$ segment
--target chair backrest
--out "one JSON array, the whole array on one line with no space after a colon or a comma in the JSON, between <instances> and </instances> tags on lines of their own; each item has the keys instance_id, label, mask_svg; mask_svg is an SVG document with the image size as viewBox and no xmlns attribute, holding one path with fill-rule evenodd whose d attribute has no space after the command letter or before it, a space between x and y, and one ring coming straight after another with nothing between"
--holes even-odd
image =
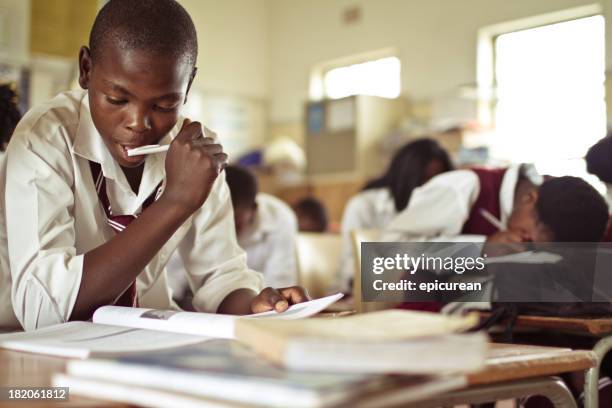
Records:
<instances>
[{"instance_id":1,"label":"chair backrest","mask_svg":"<svg viewBox=\"0 0 612 408\"><path fill-rule=\"evenodd\" d=\"M353 247L353 252L355 255L355 272L353 282L353 304L357 313L362 313L393 308L399 304L396 302L363 302L362 299L361 276L361 242L376 242L381 238L382 232L381 230L363 229L361 230L355 230L351 231L351 235Z\"/></svg>"},{"instance_id":2,"label":"chair backrest","mask_svg":"<svg viewBox=\"0 0 612 408\"><path fill-rule=\"evenodd\" d=\"M299 281L300 285L307 289L312 298L316 298L325 296L330 288L339 281L339 262L341 251L342 239L339 234L325 233L312 233L300 232L297 237L296 242L297 262L299 274Z\"/></svg>"}]
</instances>

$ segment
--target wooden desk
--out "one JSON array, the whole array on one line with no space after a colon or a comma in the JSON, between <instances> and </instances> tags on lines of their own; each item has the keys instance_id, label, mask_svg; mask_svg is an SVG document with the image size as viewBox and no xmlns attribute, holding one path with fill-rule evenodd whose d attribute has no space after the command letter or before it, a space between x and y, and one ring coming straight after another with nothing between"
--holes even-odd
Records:
<instances>
[{"instance_id":1,"label":"wooden desk","mask_svg":"<svg viewBox=\"0 0 612 408\"><path fill-rule=\"evenodd\" d=\"M598 384L600 377L600 365L604 358L612 349L612 318L581 318L559 317L531 316L524 315L516 317L515 328L524 328L535 329L543 331L551 331L589 336L599 339L592 349L592 350L598 362L586 372L584 390L585 395L584 402L585 408L596 408L599 406L598 399ZM489 317L491 313L481 312L483 318Z\"/></svg>"},{"instance_id":2,"label":"wooden desk","mask_svg":"<svg viewBox=\"0 0 612 408\"><path fill-rule=\"evenodd\" d=\"M51 376L56 373L64 372L67 360L62 358L4 350L0 349L0 387L46 387L51 385ZM42 400L39 402L32 401L24 402L16 402L0 401L0 408L14 407L17 405L24 408L80 407L120 408L128 406L120 404L103 401L99 401L71 395L69 402L51 402Z\"/></svg>"},{"instance_id":3,"label":"wooden desk","mask_svg":"<svg viewBox=\"0 0 612 408\"><path fill-rule=\"evenodd\" d=\"M540 378L567 372L583 370L592 367L597 363L595 357L591 351L573 351L568 349L534 346L492 344L487 361L486 369L468 376L468 391L474 387L482 387L500 383L508 384L515 380L522 380L534 378ZM64 372L67 359L5 350L0 350L0 386L49 386L54 373ZM39 403L20 403L20 407L72 407L76 406L118 408L126 405L88 399L75 396L71 396L70 401L63 403L51 403L43 401ZM4 408L12 405L6 402L0 402L0 408Z\"/></svg>"},{"instance_id":4,"label":"wooden desk","mask_svg":"<svg viewBox=\"0 0 612 408\"><path fill-rule=\"evenodd\" d=\"M582 334L588 334L600 337L608 334L612 334L612 318L573 318L559 317L529 316L518 316L514 327L520 327L544 329L550 329L567 332L572 332ZM485 318L491 315L489 313L480 313Z\"/></svg>"},{"instance_id":5,"label":"wooden desk","mask_svg":"<svg viewBox=\"0 0 612 408\"><path fill-rule=\"evenodd\" d=\"M468 385L483 385L544 376L557 375L561 373L586 370L596 365L597 359L593 352L585 350L574 350L563 348L523 345L493 343L488 353L486 367L483 371L468 375Z\"/></svg>"}]
</instances>

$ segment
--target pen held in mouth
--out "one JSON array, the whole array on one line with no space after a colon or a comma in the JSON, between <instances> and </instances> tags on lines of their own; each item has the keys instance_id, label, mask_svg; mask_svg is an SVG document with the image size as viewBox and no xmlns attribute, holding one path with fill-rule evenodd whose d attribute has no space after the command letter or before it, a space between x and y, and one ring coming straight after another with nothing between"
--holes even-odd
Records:
<instances>
[{"instance_id":1,"label":"pen held in mouth","mask_svg":"<svg viewBox=\"0 0 612 408\"><path fill-rule=\"evenodd\" d=\"M129 149L127 152L128 156L132 156L145 155L163 152L167 151L169 149L169 145L147 145L143 146L133 149Z\"/></svg>"}]
</instances>

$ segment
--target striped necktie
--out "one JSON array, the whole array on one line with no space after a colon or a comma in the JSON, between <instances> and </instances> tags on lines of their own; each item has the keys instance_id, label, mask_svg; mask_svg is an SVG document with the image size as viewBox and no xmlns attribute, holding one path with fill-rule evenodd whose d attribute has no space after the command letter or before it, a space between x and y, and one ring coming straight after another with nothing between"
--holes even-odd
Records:
<instances>
[{"instance_id":1,"label":"striped necktie","mask_svg":"<svg viewBox=\"0 0 612 408\"><path fill-rule=\"evenodd\" d=\"M95 187L99 200L103 207L105 212L107 224L117 233L122 232L138 216L130 215L114 215L111 207L106 188L106 179L103 175L100 164L95 162L90 162L91 171ZM138 307L138 301L135 281L133 281L128 288L117 300L115 304L121 306L125 306ZM160 185L144 202L141 209L144 210L158 198L161 192Z\"/></svg>"}]
</instances>

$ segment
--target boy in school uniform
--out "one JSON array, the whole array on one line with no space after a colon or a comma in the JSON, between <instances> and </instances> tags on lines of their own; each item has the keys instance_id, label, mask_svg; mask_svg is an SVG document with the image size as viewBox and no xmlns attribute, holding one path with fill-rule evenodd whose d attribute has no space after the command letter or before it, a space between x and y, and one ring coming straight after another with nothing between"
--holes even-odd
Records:
<instances>
[{"instance_id":1,"label":"boy in school uniform","mask_svg":"<svg viewBox=\"0 0 612 408\"><path fill-rule=\"evenodd\" d=\"M193 306L197 311L240 314L272 310L281 311L308 298L298 286L284 289L262 288L261 275L246 268L245 255L236 242L230 198L223 169L228 159L220 144L197 123L180 117L180 107L185 101L196 72L197 41L195 27L187 12L175 0L111 0L101 9L92 28L89 47L81 47L79 58L81 91L66 92L27 113L18 126L9 145L7 157L0 172L0 191L3 197L0 218L2 273L1 299L12 301L12 310L2 310L0 326L33 329L71 320L89 319L96 308L108 304L168 308L173 306L166 282L165 264L174 251L181 257L195 291ZM129 157L128 149L156 143L170 145L167 153Z\"/></svg>"},{"instance_id":2,"label":"boy in school uniform","mask_svg":"<svg viewBox=\"0 0 612 408\"><path fill-rule=\"evenodd\" d=\"M252 269L262 272L266 285L281 287L296 285L298 280L297 272L295 243L298 230L298 225L296 216L290 207L278 198L258 191L257 181L254 175L246 169L238 166L228 166L225 171L234 210L236 233L239 245L247 252L247 264Z\"/></svg>"}]
</instances>

